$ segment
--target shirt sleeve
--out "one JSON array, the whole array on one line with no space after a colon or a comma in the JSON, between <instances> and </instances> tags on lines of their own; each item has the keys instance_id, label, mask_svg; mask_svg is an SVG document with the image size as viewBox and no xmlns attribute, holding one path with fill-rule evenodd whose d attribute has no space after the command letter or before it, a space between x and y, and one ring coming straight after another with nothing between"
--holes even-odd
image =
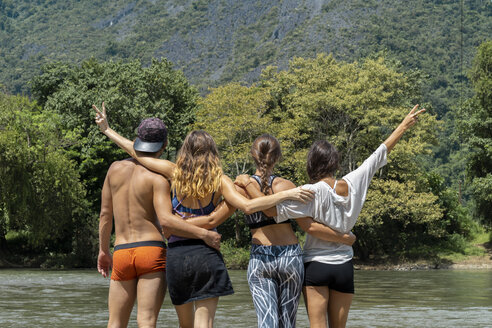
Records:
<instances>
[{"instance_id":1,"label":"shirt sleeve","mask_svg":"<svg viewBox=\"0 0 492 328\"><path fill-rule=\"evenodd\" d=\"M313 213L316 201L316 196L315 199L306 203L298 201L292 200L287 200L280 203L276 205L277 211L277 216L274 218L277 223L283 222L289 219L301 218L306 217L313 217ZM303 188L317 192L316 188L309 184L302 186Z\"/></svg>"},{"instance_id":2,"label":"shirt sleeve","mask_svg":"<svg viewBox=\"0 0 492 328\"><path fill-rule=\"evenodd\" d=\"M366 193L373 176L382 167L387 164L387 146L383 143L377 148L375 152L364 161L362 165L355 170L349 173L342 178L349 184L349 192L358 196L360 196L356 198L360 199L362 203L364 202Z\"/></svg>"},{"instance_id":3,"label":"shirt sleeve","mask_svg":"<svg viewBox=\"0 0 492 328\"><path fill-rule=\"evenodd\" d=\"M280 203L276 205L277 211L277 215L274 220L278 223L283 222L289 219L292 219L306 217L312 217L313 205L314 201L312 201L307 203L303 203L299 201L289 200Z\"/></svg>"}]
</instances>

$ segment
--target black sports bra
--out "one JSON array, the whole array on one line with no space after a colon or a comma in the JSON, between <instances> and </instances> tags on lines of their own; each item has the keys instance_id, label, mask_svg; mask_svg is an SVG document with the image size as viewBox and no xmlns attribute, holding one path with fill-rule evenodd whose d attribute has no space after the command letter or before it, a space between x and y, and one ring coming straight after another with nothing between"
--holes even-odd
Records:
<instances>
[{"instance_id":1,"label":"black sports bra","mask_svg":"<svg viewBox=\"0 0 492 328\"><path fill-rule=\"evenodd\" d=\"M245 220L247 225L250 229L254 229L269 225L277 224L275 220L271 217L266 216L263 212L259 211L245 216ZM268 183L270 189L276 176L275 175L270 175ZM256 175L250 176L255 179L255 181L259 184L261 189L261 181L260 177ZM281 223L289 223L289 221L285 221ZM273 193L273 188L272 191Z\"/></svg>"}]
</instances>

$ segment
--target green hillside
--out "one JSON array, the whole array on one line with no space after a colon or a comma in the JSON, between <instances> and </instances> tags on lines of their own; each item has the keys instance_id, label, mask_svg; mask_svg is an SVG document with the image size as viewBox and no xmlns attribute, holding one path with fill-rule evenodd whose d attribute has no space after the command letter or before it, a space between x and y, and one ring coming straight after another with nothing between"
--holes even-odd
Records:
<instances>
[{"instance_id":1,"label":"green hillside","mask_svg":"<svg viewBox=\"0 0 492 328\"><path fill-rule=\"evenodd\" d=\"M29 93L29 80L39 73L41 65L53 61L79 62L92 56L102 60L138 58L149 64L152 57L166 57L182 70L192 83L205 93L209 86L216 86L231 81L256 81L263 67L273 64L285 69L288 60L295 56L312 57L321 52L332 53L337 59L354 60L382 51L389 57L399 61L405 70L420 69L425 77L422 81L422 99L432 104L437 112L442 114L459 98L461 82L466 82L461 72L468 68L475 48L492 35L492 1L417 1L335 0L297 1L247 0L243 1L221 0L177 1L131 0L111 1L1 0L0 8L0 81L8 91L15 93Z\"/></svg>"}]
</instances>

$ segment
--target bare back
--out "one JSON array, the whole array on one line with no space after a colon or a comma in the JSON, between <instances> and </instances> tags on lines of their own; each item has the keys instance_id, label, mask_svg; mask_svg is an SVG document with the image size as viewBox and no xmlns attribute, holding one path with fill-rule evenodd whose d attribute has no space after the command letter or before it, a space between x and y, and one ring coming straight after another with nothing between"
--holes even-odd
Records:
<instances>
[{"instance_id":1,"label":"bare back","mask_svg":"<svg viewBox=\"0 0 492 328\"><path fill-rule=\"evenodd\" d=\"M154 183L167 183L167 181L157 174L150 171L134 160L125 160L113 163L108 171L107 178L111 194L114 217L116 238L115 245L140 241L159 240L163 240L160 225L156 215L153 203Z\"/></svg>"},{"instance_id":2,"label":"bare back","mask_svg":"<svg viewBox=\"0 0 492 328\"><path fill-rule=\"evenodd\" d=\"M291 224L273 224L254 229L251 230L252 236L252 243L262 245L288 245L297 244L298 240L293 231ZM272 194L272 190L273 188L273 192L277 192L288 189L295 188L295 185L288 180L278 177L273 180L272 188L268 192L268 194ZM260 187L254 178L250 178L250 180L259 191Z\"/></svg>"}]
</instances>

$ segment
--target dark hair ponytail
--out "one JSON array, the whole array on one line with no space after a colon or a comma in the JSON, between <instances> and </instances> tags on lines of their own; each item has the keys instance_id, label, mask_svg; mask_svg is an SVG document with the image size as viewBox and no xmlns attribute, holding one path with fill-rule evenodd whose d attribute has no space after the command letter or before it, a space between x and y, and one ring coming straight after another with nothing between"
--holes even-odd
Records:
<instances>
[{"instance_id":1,"label":"dark hair ponytail","mask_svg":"<svg viewBox=\"0 0 492 328\"><path fill-rule=\"evenodd\" d=\"M266 196L268 189L272 187L269 184L269 178L273 170L274 165L276 164L281 157L281 151L279 142L276 138L269 134L264 134L260 136L253 142L251 150L251 154L260 173L261 186L261 190Z\"/></svg>"}]
</instances>

